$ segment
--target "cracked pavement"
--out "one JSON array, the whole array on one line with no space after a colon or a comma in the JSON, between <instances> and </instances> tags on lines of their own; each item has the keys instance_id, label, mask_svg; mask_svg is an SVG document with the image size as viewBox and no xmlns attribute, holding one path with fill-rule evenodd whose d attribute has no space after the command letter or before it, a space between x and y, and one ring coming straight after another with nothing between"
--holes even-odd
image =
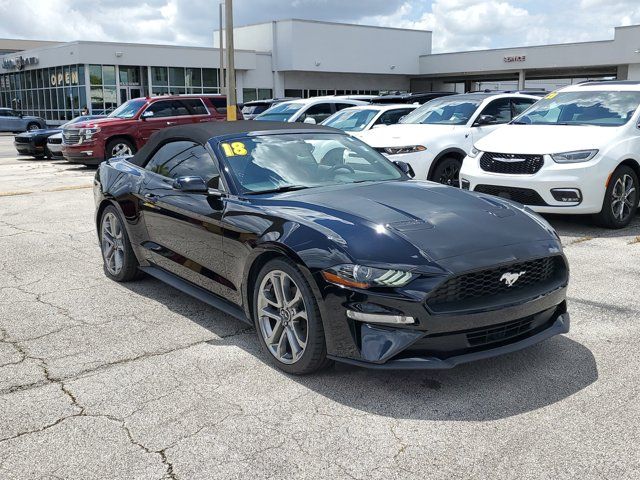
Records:
<instances>
[{"instance_id":1,"label":"cracked pavement","mask_svg":"<svg viewBox=\"0 0 640 480\"><path fill-rule=\"evenodd\" d=\"M0 136L0 479L243 479L247 478L450 479L640 478L640 334L637 283L640 272L640 217L625 231L602 231L577 218L549 218L561 234L572 269L570 300L572 332L524 351L446 371L420 372L375 372L341 365L313 377L292 377L271 368L259 348L255 332L222 313L151 278L120 285L105 279L93 223L92 170L59 162L16 158L10 136Z\"/></svg>"}]
</instances>

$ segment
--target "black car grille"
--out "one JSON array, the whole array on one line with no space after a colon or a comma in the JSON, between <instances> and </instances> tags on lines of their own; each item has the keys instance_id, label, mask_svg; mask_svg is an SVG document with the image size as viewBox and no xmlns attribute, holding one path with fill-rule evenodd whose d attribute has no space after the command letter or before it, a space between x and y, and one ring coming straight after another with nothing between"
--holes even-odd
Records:
<instances>
[{"instance_id":1,"label":"black car grille","mask_svg":"<svg viewBox=\"0 0 640 480\"><path fill-rule=\"evenodd\" d=\"M437 311L454 310L469 304L470 300L476 307L478 304L472 301L480 299L489 303L503 295L513 295L528 289L532 289L539 293L541 289L548 291L566 282L567 274L566 264L561 256L553 256L477 271L466 273L450 278L434 290L427 300L427 305ZM509 285L509 281L519 274L518 278Z\"/></svg>"},{"instance_id":2,"label":"black car grille","mask_svg":"<svg viewBox=\"0 0 640 480\"><path fill-rule=\"evenodd\" d=\"M531 189L511 187L488 185L477 185L474 190L474 191L487 194L512 200L525 205L538 206L546 206L548 205L540 195L536 191Z\"/></svg>"},{"instance_id":3,"label":"black car grille","mask_svg":"<svg viewBox=\"0 0 640 480\"><path fill-rule=\"evenodd\" d=\"M14 139L16 143L21 143L26 144L30 143L31 139L30 137L26 137L16 136Z\"/></svg>"},{"instance_id":4,"label":"black car grille","mask_svg":"<svg viewBox=\"0 0 640 480\"><path fill-rule=\"evenodd\" d=\"M64 144L71 145L79 144L81 139L81 137L78 130L64 130L63 135L63 140Z\"/></svg>"},{"instance_id":5,"label":"black car grille","mask_svg":"<svg viewBox=\"0 0 640 480\"><path fill-rule=\"evenodd\" d=\"M523 319L519 319L514 321L479 329L473 330L466 333L467 341L471 347L485 345L499 341L504 341L522 335L532 329L534 317L530 316Z\"/></svg>"},{"instance_id":6,"label":"black car grille","mask_svg":"<svg viewBox=\"0 0 640 480\"><path fill-rule=\"evenodd\" d=\"M482 170L495 173L520 175L533 174L537 173L543 166L544 160L541 155L532 155L510 154L495 153L485 152L480 159L480 165Z\"/></svg>"},{"instance_id":7,"label":"black car grille","mask_svg":"<svg viewBox=\"0 0 640 480\"><path fill-rule=\"evenodd\" d=\"M62 142L62 138L60 137L49 137L47 141L50 144L61 144Z\"/></svg>"}]
</instances>

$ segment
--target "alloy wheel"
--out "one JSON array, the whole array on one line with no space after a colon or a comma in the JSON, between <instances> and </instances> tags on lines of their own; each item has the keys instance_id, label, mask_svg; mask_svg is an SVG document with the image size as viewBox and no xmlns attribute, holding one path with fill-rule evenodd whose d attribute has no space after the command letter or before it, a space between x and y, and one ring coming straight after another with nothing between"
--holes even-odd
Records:
<instances>
[{"instance_id":1,"label":"alloy wheel","mask_svg":"<svg viewBox=\"0 0 640 480\"><path fill-rule=\"evenodd\" d=\"M115 214L109 212L103 217L102 224L101 243L103 256L107 270L113 275L116 276L120 273L124 265L124 242L123 229L120 221Z\"/></svg>"},{"instance_id":2,"label":"alloy wheel","mask_svg":"<svg viewBox=\"0 0 640 480\"><path fill-rule=\"evenodd\" d=\"M285 364L292 364L297 362L305 352L308 336L308 317L305 303L300 289L293 279L286 273L280 270L273 270L264 277L259 287L257 307L258 321L260 332L270 353L279 361Z\"/></svg>"},{"instance_id":3,"label":"alloy wheel","mask_svg":"<svg viewBox=\"0 0 640 480\"><path fill-rule=\"evenodd\" d=\"M34 131L40 129L40 126L35 124L33 124L28 127L28 131Z\"/></svg>"},{"instance_id":4,"label":"alloy wheel","mask_svg":"<svg viewBox=\"0 0 640 480\"><path fill-rule=\"evenodd\" d=\"M633 178L629 174L624 174L616 180L611 193L612 197L611 206L612 212L614 217L617 221L622 222L630 215L637 203L636 189Z\"/></svg>"},{"instance_id":5,"label":"alloy wheel","mask_svg":"<svg viewBox=\"0 0 640 480\"><path fill-rule=\"evenodd\" d=\"M115 144L111 151L111 157L113 157L128 156L133 154L131 147L128 144L124 143L119 143Z\"/></svg>"}]
</instances>

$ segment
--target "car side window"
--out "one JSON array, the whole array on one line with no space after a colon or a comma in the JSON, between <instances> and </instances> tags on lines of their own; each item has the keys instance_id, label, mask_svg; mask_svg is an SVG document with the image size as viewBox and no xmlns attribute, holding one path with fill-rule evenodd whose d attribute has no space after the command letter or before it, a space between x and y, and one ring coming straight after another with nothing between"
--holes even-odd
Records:
<instances>
[{"instance_id":1,"label":"car side window","mask_svg":"<svg viewBox=\"0 0 640 480\"><path fill-rule=\"evenodd\" d=\"M167 117L176 116L177 114L175 106L175 102L171 100L164 100L155 102L150 105L145 112L153 112L152 117L150 118Z\"/></svg>"},{"instance_id":2,"label":"car side window","mask_svg":"<svg viewBox=\"0 0 640 480\"><path fill-rule=\"evenodd\" d=\"M512 99L513 113L514 117L524 112L528 108L532 105L537 102L537 100L531 99Z\"/></svg>"},{"instance_id":3,"label":"car side window","mask_svg":"<svg viewBox=\"0 0 640 480\"><path fill-rule=\"evenodd\" d=\"M204 146L190 141L175 141L167 143L160 147L148 162L145 167L148 171L170 178L176 178L184 176L199 176L212 188L218 188L219 169L216 163Z\"/></svg>"},{"instance_id":4,"label":"car side window","mask_svg":"<svg viewBox=\"0 0 640 480\"><path fill-rule=\"evenodd\" d=\"M406 115L412 111L412 109L396 109L398 110L393 110L385 112L376 120L375 124L377 125L381 124L382 125L392 125L397 123L402 117Z\"/></svg>"},{"instance_id":5,"label":"car side window","mask_svg":"<svg viewBox=\"0 0 640 480\"><path fill-rule=\"evenodd\" d=\"M208 112L202 100L198 99L184 99L180 101L190 110L192 115L207 115Z\"/></svg>"},{"instance_id":6,"label":"car side window","mask_svg":"<svg viewBox=\"0 0 640 480\"><path fill-rule=\"evenodd\" d=\"M304 113L297 121L302 122L307 118L313 118L318 124L327 118L332 114L331 103L319 103L308 108Z\"/></svg>"},{"instance_id":7,"label":"car side window","mask_svg":"<svg viewBox=\"0 0 640 480\"><path fill-rule=\"evenodd\" d=\"M511 111L511 100L508 98L503 98L492 101L488 104L482 112L481 115L490 115L496 118L495 124L500 124L509 122L512 118Z\"/></svg>"},{"instance_id":8,"label":"car side window","mask_svg":"<svg viewBox=\"0 0 640 480\"><path fill-rule=\"evenodd\" d=\"M336 111L339 111L346 108L354 107L354 105L353 104L341 103L336 103L335 106Z\"/></svg>"}]
</instances>

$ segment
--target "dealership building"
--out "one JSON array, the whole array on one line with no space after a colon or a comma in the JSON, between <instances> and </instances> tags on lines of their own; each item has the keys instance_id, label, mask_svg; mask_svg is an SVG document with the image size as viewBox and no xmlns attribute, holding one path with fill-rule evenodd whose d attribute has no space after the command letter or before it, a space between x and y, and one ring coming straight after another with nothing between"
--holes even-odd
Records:
<instances>
[{"instance_id":1,"label":"dealership building","mask_svg":"<svg viewBox=\"0 0 640 480\"><path fill-rule=\"evenodd\" d=\"M621 80L640 80L640 26L617 27L612 40L436 54L432 54L432 32L425 31L299 20L283 20L234 28L238 102L271 97L304 97L335 94L375 94L396 91L468 91L476 89L553 89L587 79L615 78ZM77 41L64 43L29 40L0 39L0 105L43 117L53 124L72 118L86 105L93 113L107 113L130 98L149 95L203 93L225 93L220 85L220 56L218 34L214 32L212 48L107 42Z\"/></svg>"}]
</instances>

